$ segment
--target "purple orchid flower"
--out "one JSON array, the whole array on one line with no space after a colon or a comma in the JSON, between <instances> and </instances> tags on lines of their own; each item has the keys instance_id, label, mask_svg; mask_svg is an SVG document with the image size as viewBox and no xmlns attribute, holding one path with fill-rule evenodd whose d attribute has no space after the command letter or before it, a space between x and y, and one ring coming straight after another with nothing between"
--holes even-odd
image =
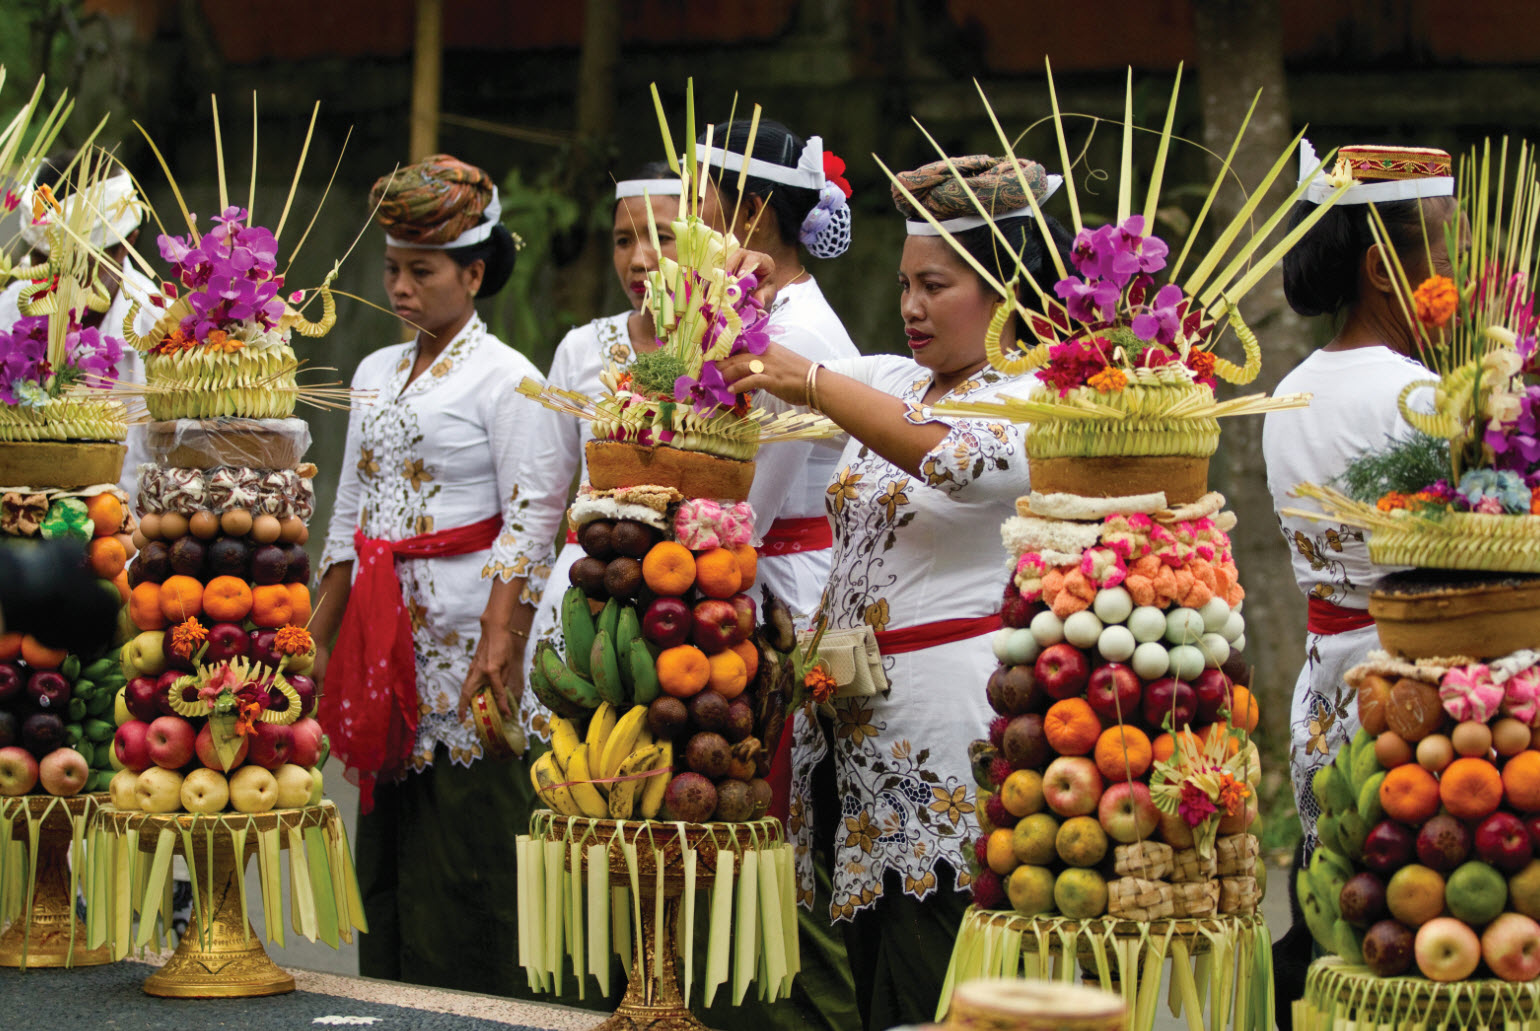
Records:
<instances>
[{"instance_id":1,"label":"purple orchid flower","mask_svg":"<svg viewBox=\"0 0 1540 1031\"><path fill-rule=\"evenodd\" d=\"M1071 276L1057 282L1054 287L1054 293L1066 302L1066 308L1071 318L1084 323L1112 320L1115 316L1117 303L1121 295L1121 289L1116 283L1103 279L1092 281L1084 281Z\"/></svg>"},{"instance_id":2,"label":"purple orchid flower","mask_svg":"<svg viewBox=\"0 0 1540 1031\"><path fill-rule=\"evenodd\" d=\"M690 403L697 414L708 415L717 407L732 407L736 402L736 395L732 393L714 362L704 362L699 380L686 376L678 377L674 385L674 398L681 403Z\"/></svg>"},{"instance_id":3,"label":"purple orchid flower","mask_svg":"<svg viewBox=\"0 0 1540 1031\"><path fill-rule=\"evenodd\" d=\"M1184 297L1181 287L1168 283L1157 292L1153 301L1134 317L1131 326L1132 331L1140 340L1149 341L1154 340L1165 346L1172 346L1181 328L1182 314L1180 305Z\"/></svg>"}]
</instances>

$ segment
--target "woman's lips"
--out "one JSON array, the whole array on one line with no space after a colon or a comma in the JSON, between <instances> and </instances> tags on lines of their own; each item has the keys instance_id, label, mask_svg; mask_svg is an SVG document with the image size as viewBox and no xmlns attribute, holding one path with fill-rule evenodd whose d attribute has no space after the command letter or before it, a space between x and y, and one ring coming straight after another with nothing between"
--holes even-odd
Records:
<instances>
[{"instance_id":1,"label":"woman's lips","mask_svg":"<svg viewBox=\"0 0 1540 1031\"><path fill-rule=\"evenodd\" d=\"M934 336L912 329L907 329L906 334L909 346L914 350L918 350L929 344Z\"/></svg>"},{"instance_id":2,"label":"woman's lips","mask_svg":"<svg viewBox=\"0 0 1540 1031\"><path fill-rule=\"evenodd\" d=\"M645 281L637 281L629 284L629 290L634 294L638 296L643 296L646 291L646 285Z\"/></svg>"}]
</instances>

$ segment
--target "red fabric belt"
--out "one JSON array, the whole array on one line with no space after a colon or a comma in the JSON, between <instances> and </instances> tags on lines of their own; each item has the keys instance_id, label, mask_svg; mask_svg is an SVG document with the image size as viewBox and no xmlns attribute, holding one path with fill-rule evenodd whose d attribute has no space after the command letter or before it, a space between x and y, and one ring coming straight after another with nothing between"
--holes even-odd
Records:
<instances>
[{"instance_id":1,"label":"red fabric belt","mask_svg":"<svg viewBox=\"0 0 1540 1031\"><path fill-rule=\"evenodd\" d=\"M566 535L566 544L574 544L578 543L578 538L576 532L569 528Z\"/></svg>"},{"instance_id":2,"label":"red fabric belt","mask_svg":"<svg viewBox=\"0 0 1540 1031\"><path fill-rule=\"evenodd\" d=\"M1336 635L1374 625L1374 620L1365 609L1346 608L1321 598L1309 597L1307 601L1307 629L1310 633L1322 635Z\"/></svg>"},{"instance_id":3,"label":"red fabric belt","mask_svg":"<svg viewBox=\"0 0 1540 1031\"><path fill-rule=\"evenodd\" d=\"M758 550L759 556L768 557L796 553L826 550L833 546L832 530L827 517L820 515L815 517L778 519L773 522Z\"/></svg>"},{"instance_id":4,"label":"red fabric belt","mask_svg":"<svg viewBox=\"0 0 1540 1031\"><path fill-rule=\"evenodd\" d=\"M355 576L328 669L319 715L336 754L360 788L360 811L371 812L376 779L395 776L410 757L418 724L418 703L411 619L403 598L395 560L451 557L486 550L499 535L502 519L496 514L474 524L392 541L367 538L355 529Z\"/></svg>"},{"instance_id":5,"label":"red fabric belt","mask_svg":"<svg viewBox=\"0 0 1540 1031\"><path fill-rule=\"evenodd\" d=\"M1003 623L997 613L986 616L946 620L894 630L876 632L875 637L880 652L884 655L899 654L969 639L1000 629Z\"/></svg>"},{"instance_id":6,"label":"red fabric belt","mask_svg":"<svg viewBox=\"0 0 1540 1031\"><path fill-rule=\"evenodd\" d=\"M773 755L767 780L772 789L772 801L768 815L780 820L783 826L789 821L789 801L792 784L792 773L791 750L796 722L801 713L793 710L788 716Z\"/></svg>"}]
</instances>

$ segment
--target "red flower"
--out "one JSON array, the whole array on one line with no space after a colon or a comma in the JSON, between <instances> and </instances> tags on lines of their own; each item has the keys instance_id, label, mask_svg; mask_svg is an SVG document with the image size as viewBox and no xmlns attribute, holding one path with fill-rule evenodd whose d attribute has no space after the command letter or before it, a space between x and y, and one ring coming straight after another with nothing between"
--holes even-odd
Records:
<instances>
[{"instance_id":1,"label":"red flower","mask_svg":"<svg viewBox=\"0 0 1540 1031\"><path fill-rule=\"evenodd\" d=\"M848 200L854 192L843 174L846 170L846 164L844 160L831 152L826 151L823 155L823 169L826 180L839 187Z\"/></svg>"}]
</instances>

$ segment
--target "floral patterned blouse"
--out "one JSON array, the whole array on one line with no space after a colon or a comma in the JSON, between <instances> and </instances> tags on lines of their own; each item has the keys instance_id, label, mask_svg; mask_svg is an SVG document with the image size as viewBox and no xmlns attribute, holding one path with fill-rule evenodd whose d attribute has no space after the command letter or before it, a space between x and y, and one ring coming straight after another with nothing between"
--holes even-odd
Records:
<instances>
[{"instance_id":1,"label":"floral patterned blouse","mask_svg":"<svg viewBox=\"0 0 1540 1031\"><path fill-rule=\"evenodd\" d=\"M488 550L452 557L397 562L397 569L412 625L417 668L419 724L411 765L419 771L432 764L436 745L445 745L454 764L468 765L482 754L472 723L457 718L458 697L478 641L491 578L535 577L548 544L532 539L524 529L525 503L520 486L528 466L527 428L536 404L516 392L523 377L540 375L531 362L490 334L475 316L429 369L408 385L416 350L415 341L378 350L361 361L351 384L355 390L373 392L373 397L351 411L337 496L320 569L355 558L353 534L357 527L369 538L396 540L472 524L502 512L502 533Z\"/></svg>"},{"instance_id":2,"label":"floral patterned blouse","mask_svg":"<svg viewBox=\"0 0 1540 1031\"><path fill-rule=\"evenodd\" d=\"M796 841L801 901L811 903L811 772L828 747L835 750L840 810L831 917L845 920L879 900L889 871L901 875L904 892L923 900L937 888L936 865L950 865L957 891L970 886L968 844L978 831L967 747L985 734L991 716L984 688L995 661L986 636L885 657L883 663L892 688L887 696L835 700L832 743L813 719L798 718L789 829ZM919 479L851 439L825 496L835 538L831 577L822 605L832 627L872 626L881 631L997 613L1009 563L999 529L1029 489L1023 427L1005 423L935 417L920 403L932 375L911 359L889 356L832 362L828 367L909 402L911 422L947 422L951 431L925 458ZM1032 385L987 368L946 395L948 400L986 400L1000 392L1025 394Z\"/></svg>"}]
</instances>

